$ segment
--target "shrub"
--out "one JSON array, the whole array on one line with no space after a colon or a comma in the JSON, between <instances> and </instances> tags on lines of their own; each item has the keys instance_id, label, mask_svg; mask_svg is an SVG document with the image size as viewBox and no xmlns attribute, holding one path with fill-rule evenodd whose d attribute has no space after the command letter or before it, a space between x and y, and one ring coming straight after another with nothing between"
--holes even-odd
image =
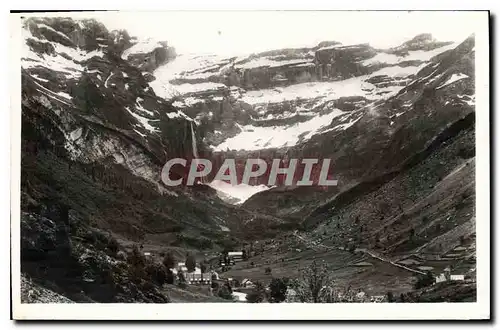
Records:
<instances>
[{"instance_id":1,"label":"shrub","mask_svg":"<svg viewBox=\"0 0 500 330\"><path fill-rule=\"evenodd\" d=\"M386 295L388 302L391 302L389 303L395 302L395 300L394 295L392 291L388 291Z\"/></svg>"},{"instance_id":2,"label":"shrub","mask_svg":"<svg viewBox=\"0 0 500 330\"><path fill-rule=\"evenodd\" d=\"M184 288L186 287L186 279L184 273L181 271L180 270L177 274L177 282L179 287Z\"/></svg>"},{"instance_id":3,"label":"shrub","mask_svg":"<svg viewBox=\"0 0 500 330\"><path fill-rule=\"evenodd\" d=\"M126 252L122 251L118 251L117 255L116 253L116 258L119 260L125 261L127 260L127 256Z\"/></svg>"},{"instance_id":4,"label":"shrub","mask_svg":"<svg viewBox=\"0 0 500 330\"><path fill-rule=\"evenodd\" d=\"M266 267L265 269L265 273L266 275L270 275L272 273L272 269L270 267Z\"/></svg>"},{"instance_id":5,"label":"shrub","mask_svg":"<svg viewBox=\"0 0 500 330\"><path fill-rule=\"evenodd\" d=\"M116 256L119 251L120 246L119 245L118 241L114 237L110 235L108 238L107 248L111 256Z\"/></svg>"},{"instance_id":6,"label":"shrub","mask_svg":"<svg viewBox=\"0 0 500 330\"><path fill-rule=\"evenodd\" d=\"M228 286L224 285L218 290L217 295L219 297L228 300L233 300L233 297L231 289Z\"/></svg>"}]
</instances>

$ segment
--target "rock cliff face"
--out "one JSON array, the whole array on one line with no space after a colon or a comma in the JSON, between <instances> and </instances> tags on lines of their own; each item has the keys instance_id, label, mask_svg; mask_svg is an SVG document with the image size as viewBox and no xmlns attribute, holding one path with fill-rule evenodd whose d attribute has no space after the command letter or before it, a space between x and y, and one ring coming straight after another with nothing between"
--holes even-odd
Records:
<instances>
[{"instance_id":1,"label":"rock cliff face","mask_svg":"<svg viewBox=\"0 0 500 330\"><path fill-rule=\"evenodd\" d=\"M175 157L193 158L192 119L171 105L170 101L157 96L147 81L147 73L173 56L173 50L164 44L155 45L151 50L137 49L138 43L123 31L107 31L103 25L93 20L77 20L62 18L31 18L23 21L22 80L22 210L36 219L48 219L44 222L62 226L65 233L67 264L57 262L52 255L58 251L44 245L51 235L50 226L41 226L38 235L44 238L22 248L23 270L37 283L53 280L54 292L75 294L77 302L91 300L104 302L119 301L167 302L169 298L147 286L147 276L141 277L136 287L121 287L135 292L128 297L112 288L131 275L125 270L110 266L108 258L99 252L99 246L79 230L97 230L111 233L126 246L140 242L191 249L215 249L232 243L228 231L252 235L253 230L245 230L246 223L251 219L256 224L279 224L280 220L267 215L261 216L252 212L235 212L234 207L223 202L212 188L204 186L187 187L166 187L161 180L161 170L167 159ZM86 250L96 250L99 266L96 282L104 281L106 297L100 296L95 285L85 284L79 257ZM61 220L59 215L46 210L54 208L74 211L81 224L74 228ZM66 271L66 266L76 267L74 283L60 273ZM23 227L24 239L31 241L29 227ZM82 296L73 291L72 285L86 291ZM48 268L55 272L43 275L39 270ZM31 258L32 250L39 250L38 258ZM171 177L186 175L172 171ZM78 244L83 239L87 244ZM258 226L251 225L259 232Z\"/></svg>"},{"instance_id":2,"label":"rock cliff face","mask_svg":"<svg viewBox=\"0 0 500 330\"><path fill-rule=\"evenodd\" d=\"M151 83L157 94L173 101L173 105L195 120L198 125L197 133L204 142L204 149L216 159L234 156L242 160L238 167L240 176L245 158L258 156L268 158L290 156L301 158L320 156L325 158L329 152L318 147L335 135L335 141L343 141L342 146L353 149L351 143L341 138L359 134L351 132L358 130L368 137L371 131L380 132L380 138L386 139L397 127L397 123L405 118L400 116L412 106L418 90L428 89L427 83L432 78L429 71L432 65L439 65L439 56L458 51L459 43L435 41L429 34L420 35L398 47L385 50L377 50L366 44L345 46L335 42L324 42L313 48L277 50L235 58L222 58L217 56L181 55L154 71L155 80ZM365 173L354 170L349 178L341 178L343 185ZM452 76L450 69L435 79L434 84ZM359 166L365 171L370 162L362 161ZM338 160L335 168L344 167L342 160ZM364 142L382 143L377 139L368 139ZM351 158L345 164L358 163ZM468 75L466 81L473 84L473 80ZM392 110L373 110L387 107ZM364 125L368 122L372 123L369 128ZM397 96L407 91L405 96ZM267 184L262 181L255 184Z\"/></svg>"}]
</instances>

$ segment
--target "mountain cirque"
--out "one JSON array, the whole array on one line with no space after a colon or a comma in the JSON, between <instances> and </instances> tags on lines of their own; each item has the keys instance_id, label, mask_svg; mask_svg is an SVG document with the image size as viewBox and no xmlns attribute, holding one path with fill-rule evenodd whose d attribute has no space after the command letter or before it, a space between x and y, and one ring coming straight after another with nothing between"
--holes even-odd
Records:
<instances>
[{"instance_id":1,"label":"mountain cirque","mask_svg":"<svg viewBox=\"0 0 500 330\"><path fill-rule=\"evenodd\" d=\"M282 49L230 58L209 54L178 54L168 42L132 38L126 31L109 31L96 20L75 20L67 18L31 18L23 21L22 80L22 271L31 279L22 282L38 293L42 284L54 300L70 299L74 301L121 302L125 301L168 302L168 293L149 283L145 274L134 274L129 262L119 260L115 251L107 247L115 240L124 251L140 242L156 253L168 246L181 255L190 250L199 258L211 258L226 246L238 247L257 241L263 252L229 271L228 276L248 276L268 282L262 267L272 267L275 275L295 274L298 266L316 257L328 260L339 282L362 288L371 294L402 293L411 289L415 274L391 263L404 265L409 259L437 273L449 266L473 279L475 272L475 121L474 36L457 43L438 41L424 33L392 49L376 49L367 44L343 45L334 41L323 42L312 48ZM200 156L218 162L235 157L239 176L247 158L332 158L337 187L268 187L258 180L251 186L229 187L206 178L205 183L190 187L165 187L160 180L161 169L167 159L178 157L193 158L193 141ZM170 175L180 177L186 174L175 168ZM435 301L437 292L421 294ZM351 266L364 261L371 267Z\"/></svg>"}]
</instances>

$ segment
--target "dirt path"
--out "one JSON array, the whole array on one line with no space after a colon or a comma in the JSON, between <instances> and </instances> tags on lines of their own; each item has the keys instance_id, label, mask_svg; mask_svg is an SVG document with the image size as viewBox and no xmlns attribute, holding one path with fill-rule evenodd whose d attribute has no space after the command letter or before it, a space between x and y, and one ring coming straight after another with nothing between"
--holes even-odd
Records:
<instances>
[{"instance_id":1,"label":"dirt path","mask_svg":"<svg viewBox=\"0 0 500 330\"><path fill-rule=\"evenodd\" d=\"M425 273L421 271L410 268L403 265L398 264L392 261L387 258L367 249L362 249L358 248L354 251L357 252L361 252L366 254L374 258L384 262L392 265L396 267L404 269L411 272L424 275ZM303 237L297 234L297 232L293 232L294 236L305 242L310 246L311 246L314 251L316 246L321 247L328 249L345 250L341 247L327 246L321 243L319 244L315 244L308 241Z\"/></svg>"}]
</instances>

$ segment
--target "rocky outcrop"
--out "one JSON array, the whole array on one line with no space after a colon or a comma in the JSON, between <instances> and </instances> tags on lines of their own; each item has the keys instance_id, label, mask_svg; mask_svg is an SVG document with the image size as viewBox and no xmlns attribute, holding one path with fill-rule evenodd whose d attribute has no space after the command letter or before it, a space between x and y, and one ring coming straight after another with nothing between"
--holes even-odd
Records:
<instances>
[{"instance_id":1,"label":"rocky outcrop","mask_svg":"<svg viewBox=\"0 0 500 330\"><path fill-rule=\"evenodd\" d=\"M25 288L24 302L28 303L39 302L66 303L71 302L94 302L107 303L116 302L168 303L169 299L146 273L140 274L136 266L125 261L116 259L119 246L112 236L89 227L79 218L60 205L50 204L51 208L41 211L46 215L50 215L52 219L33 213L23 213L21 219L21 246L22 272L28 274L33 280L25 283L32 287Z\"/></svg>"},{"instance_id":2,"label":"rocky outcrop","mask_svg":"<svg viewBox=\"0 0 500 330\"><path fill-rule=\"evenodd\" d=\"M410 40L397 47L390 49L391 53L398 55L403 56L407 55L409 51L430 51L440 47L442 47L450 44L450 42L443 41L439 41L433 38L432 34L424 33L425 34L420 34L416 36Z\"/></svg>"},{"instance_id":3,"label":"rocky outcrop","mask_svg":"<svg viewBox=\"0 0 500 330\"><path fill-rule=\"evenodd\" d=\"M143 173L145 178L154 182L160 181L157 174L167 157L186 154L190 136L189 118L182 117L169 103L155 94L143 76L143 72L120 57L120 53L114 52L127 44L127 34L121 31L109 33L102 24L92 21L74 21L67 19L45 19L30 19L25 22L25 37L27 49L22 61L23 105L25 111L36 111L52 118L65 136L64 145L73 158L89 163L112 157L116 159L137 174ZM96 31L92 40L88 31ZM71 39L76 32L80 37Z\"/></svg>"},{"instance_id":4,"label":"rocky outcrop","mask_svg":"<svg viewBox=\"0 0 500 330\"><path fill-rule=\"evenodd\" d=\"M152 72L161 65L174 59L176 55L174 47L169 47L166 41L157 42L152 40L140 41L136 39L131 39L131 46L124 50L121 57L129 62L133 66L145 72Z\"/></svg>"},{"instance_id":5,"label":"rocky outcrop","mask_svg":"<svg viewBox=\"0 0 500 330\"><path fill-rule=\"evenodd\" d=\"M22 303L74 303L73 301L60 294L56 293L51 290L45 288L38 285L23 275L21 277L21 299Z\"/></svg>"}]
</instances>

